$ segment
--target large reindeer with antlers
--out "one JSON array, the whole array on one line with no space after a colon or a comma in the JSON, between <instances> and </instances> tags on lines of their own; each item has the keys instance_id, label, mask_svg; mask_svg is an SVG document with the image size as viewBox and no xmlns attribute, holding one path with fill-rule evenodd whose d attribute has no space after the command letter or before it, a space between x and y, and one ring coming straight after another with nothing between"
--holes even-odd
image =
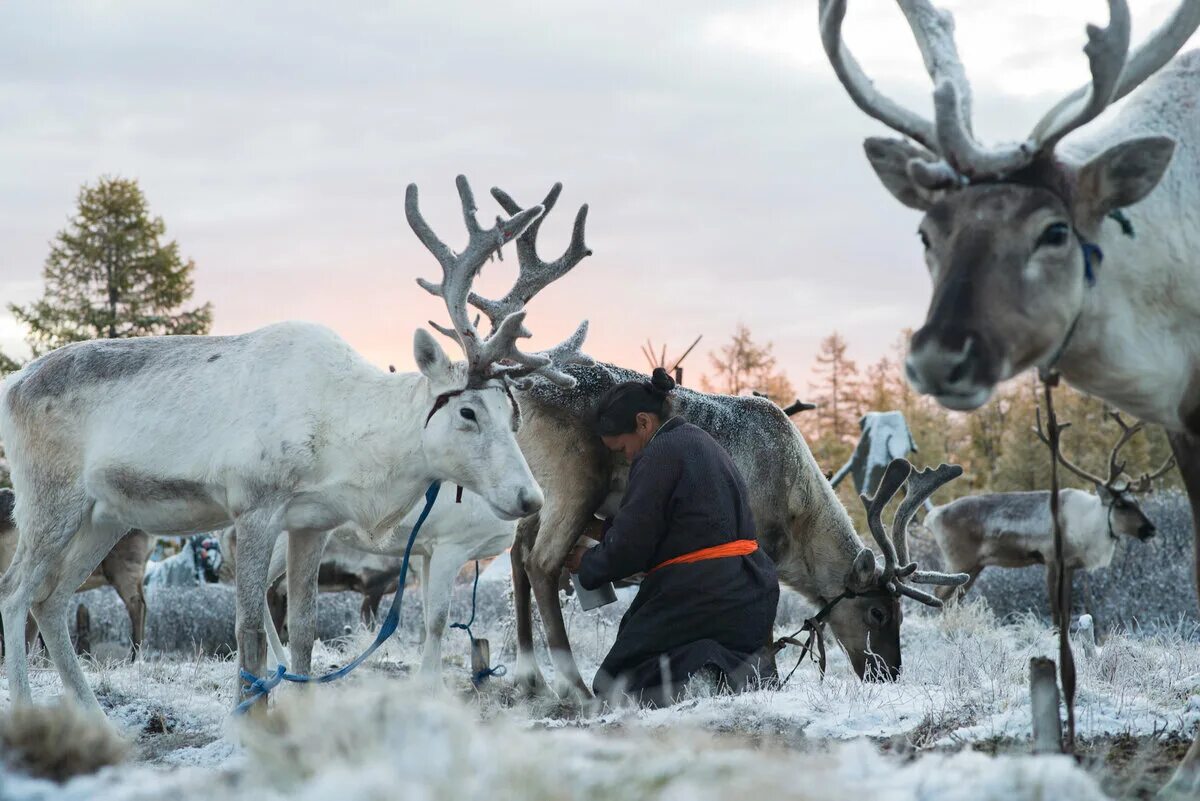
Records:
<instances>
[{"instance_id":1,"label":"large reindeer with antlers","mask_svg":"<svg viewBox=\"0 0 1200 801\"><path fill-rule=\"evenodd\" d=\"M516 443L517 410L509 386L539 375L566 386L575 381L560 368L584 358L578 351L585 325L565 344L543 354L524 354L517 348L531 291L508 304L491 337L480 337L466 310L472 282L487 259L537 221L545 209L536 205L483 229L466 179L456 181L470 242L458 255L438 239L420 215L416 185L407 187L406 215L413 230L442 266L443 281L421 285L444 300L453 328L436 327L461 343L467 363L454 365L428 332L417 330L414 347L419 374L392 374L370 365L331 331L311 324L283 323L238 336L182 336L92 341L68 345L38 359L5 380L0 398L0 431L12 468L20 542L12 565L0 582L0 615L20 622L31 609L65 685L87 706L99 707L69 644L66 613L71 594L130 527L164 534L210 530L231 521L236 527L237 634L240 669L261 674L266 656L263 617L268 563L278 534L288 532L288 586L292 663L301 673L310 671L318 569L327 531L346 522L386 537L432 481L449 480L480 494L497 515L511 519L536 512L544 499ZM22 627L10 626L5 633L11 697L16 704L31 701Z\"/></svg>"},{"instance_id":2,"label":"large reindeer with antlers","mask_svg":"<svg viewBox=\"0 0 1200 801\"><path fill-rule=\"evenodd\" d=\"M912 572L903 543L894 548L881 528L872 532L887 558L881 567L861 539L796 428L777 405L765 398L708 395L682 388L676 389L675 411L690 422L705 429L730 452L749 486L758 539L776 564L782 580L819 605L833 604L827 619L859 676L895 678L901 666L899 634L902 595L939 607L940 601L911 583L963 583L968 577ZM521 520L512 553L518 644L517 680L532 690L545 686L533 655L531 591L536 598L556 672L556 690L585 697L590 693L573 659L559 601L560 580L565 557L629 467L605 449L590 423L595 402L607 388L621 381L646 377L611 365L572 366L565 371L577 380L573 386L543 382L516 391L523 422L517 438L547 499L538 514ZM546 263L536 253L537 225L532 225L516 241L521 276L509 296L498 302L470 299L496 326L511 302L571 269L590 253L584 242L583 209L568 248L560 258ZM520 214L520 207L509 195L493 192L508 214ZM548 211L554 207L560 190L556 185L541 204ZM939 484L923 484L909 493L929 497ZM895 550L906 555L897 565Z\"/></svg>"},{"instance_id":3,"label":"large reindeer with antlers","mask_svg":"<svg viewBox=\"0 0 1200 801\"><path fill-rule=\"evenodd\" d=\"M934 289L925 324L912 335L906 369L913 386L951 408L970 411L985 403L998 383L1031 367L1056 368L1070 384L1140 418L1167 427L1196 519L1200 521L1200 309L1200 220L1196 212L1200 198L1200 53L1194 51L1168 63L1200 25L1200 0L1183 0L1170 18L1136 49L1130 50L1130 16L1125 0L1108 0L1110 21L1106 27L1088 26L1086 52L1093 79L1057 103L1022 142L999 147L980 145L971 126L971 91L954 42L952 16L923 0L898 0L935 86L933 122L900 106L876 91L841 39L846 0L819 1L820 39L838 78L859 108L907 138L866 140L866 155L887 189L904 204L925 213L919 229ZM1200 789L1200 743L1197 739L1172 787ZM1106 125L1086 127L1110 105L1129 95L1127 103ZM1200 577L1200 544L1195 563Z\"/></svg>"},{"instance_id":4,"label":"large reindeer with antlers","mask_svg":"<svg viewBox=\"0 0 1200 801\"><path fill-rule=\"evenodd\" d=\"M931 510L923 522L935 538L947 569L968 574L971 580L960 588L939 588L937 594L944 600L956 594L966 594L984 568L990 566L1014 568L1045 564L1050 597L1054 597L1057 575L1048 491L997 493L965 497ZM1059 461L1063 466L1095 487L1095 493L1074 489L1060 490L1060 504L1064 543L1063 563L1067 582L1075 571L1106 567L1111 561L1119 535L1145 541L1155 536L1156 528L1143 512L1135 496L1151 491L1154 482L1174 466L1173 456L1157 469L1131 482L1126 473L1126 464L1118 460L1121 449L1144 427L1141 423L1130 427L1116 411L1108 413L1122 431L1109 456L1107 479L1083 469L1059 453ZM1048 443L1038 412L1038 437ZM1051 606L1057 623L1057 607Z\"/></svg>"}]
</instances>

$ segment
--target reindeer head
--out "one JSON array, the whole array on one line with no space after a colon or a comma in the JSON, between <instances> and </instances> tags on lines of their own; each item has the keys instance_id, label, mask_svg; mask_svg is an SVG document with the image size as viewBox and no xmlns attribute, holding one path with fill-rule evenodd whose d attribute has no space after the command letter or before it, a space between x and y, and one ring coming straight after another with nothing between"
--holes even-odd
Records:
<instances>
[{"instance_id":1,"label":"reindeer head","mask_svg":"<svg viewBox=\"0 0 1200 801\"><path fill-rule=\"evenodd\" d=\"M1114 536L1121 534L1144 541L1156 536L1156 527L1140 507L1137 496L1152 491L1154 481L1169 471L1175 464L1174 456L1169 457L1159 468L1151 473L1143 473L1136 482L1131 482L1126 471L1126 462L1118 461L1120 450L1145 426L1141 421L1130 427L1117 411L1111 410L1106 413L1121 428L1121 434L1110 453L1107 479L1079 467L1069 460L1059 450L1057 454L1059 463L1071 472L1094 485L1097 495L1106 511L1109 533ZM1036 433L1044 443L1049 444L1049 439L1042 428L1040 408L1036 414ZM1071 423L1059 424L1060 431L1069 427Z\"/></svg>"},{"instance_id":2,"label":"reindeer head","mask_svg":"<svg viewBox=\"0 0 1200 801\"><path fill-rule=\"evenodd\" d=\"M1099 263L1100 253L1091 243L1108 213L1141 200L1159 183L1175 148L1172 139L1151 136L1126 140L1080 164L1056 159L1055 146L1068 134L1086 124L1161 68L1200 25L1200 0L1185 0L1175 14L1141 47L1129 53L1130 20L1125 0L1109 0L1111 22L1105 29L1089 25L1087 52L1093 79L1052 108L1023 142L994 149L976 142L971 126L971 92L953 40L953 18L924 0L899 0L934 84L935 122L924 119L879 94L840 38L846 0L820 0L821 41L839 79L860 109L912 140L871 138L864 143L867 156L886 188L902 203L926 213L919 230L934 288L925 324L913 334L906 368L912 385L950 408L969 411L985 403L998 383L1028 368L1052 363L1065 347L1082 308L1085 287Z\"/></svg>"},{"instance_id":3,"label":"reindeer head","mask_svg":"<svg viewBox=\"0 0 1200 801\"><path fill-rule=\"evenodd\" d=\"M883 556L883 564L879 565L874 553L866 547L855 558L846 582L849 597L834 606L828 618L835 635L846 651L857 674L865 680L896 680L901 670L900 630L903 614L900 598L906 596L934 607L942 607L940 599L910 585L917 584L961 585L968 580L967 574L946 574L918 570L915 562L909 562L907 532L908 526L917 509L941 486L963 473L961 466L943 464L937 468L913 472L914 468L906 459L898 458L889 464L873 497L859 496L866 507L869 529ZM889 538L881 519L882 511L907 481L907 492L894 517Z\"/></svg>"},{"instance_id":4,"label":"reindeer head","mask_svg":"<svg viewBox=\"0 0 1200 801\"><path fill-rule=\"evenodd\" d=\"M447 328L431 321L430 326L461 345L466 364L453 364L428 331L417 330L414 347L416 362L430 386L431 403L422 434L422 448L435 477L450 480L482 496L500 518L515 519L539 510L544 499L515 440L520 414L509 387L526 385L536 375L566 387L575 381L560 368L573 363L592 363L579 351L588 329L585 320L570 338L549 351L527 354L517 348L517 340L531 335L524 325L526 304L544 287L569 271L591 252L583 242L587 205L579 210L570 247L560 259L549 264L538 259L535 236L545 215L554 207L562 186L556 183L541 205L522 210L507 194L496 188L491 193L510 216L485 231L477 222L475 201L467 180L459 175L457 184L469 240L464 252L456 254L435 236L419 211L416 185L407 187L406 215L412 230L442 265L443 281L437 284L418 278L419 286L444 300L452 325ZM501 300L484 299L471 291L472 282L487 261L515 237L520 273L512 289ZM491 334L482 338L468 310L468 303L477 307L491 321Z\"/></svg>"}]
</instances>

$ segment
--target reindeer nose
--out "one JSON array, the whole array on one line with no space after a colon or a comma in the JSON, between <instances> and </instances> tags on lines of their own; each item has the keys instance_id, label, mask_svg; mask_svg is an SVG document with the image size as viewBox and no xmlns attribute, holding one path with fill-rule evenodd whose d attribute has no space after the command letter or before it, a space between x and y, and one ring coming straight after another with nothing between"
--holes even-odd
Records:
<instances>
[{"instance_id":1,"label":"reindeer nose","mask_svg":"<svg viewBox=\"0 0 1200 801\"><path fill-rule=\"evenodd\" d=\"M528 516L540 510L544 502L544 497L539 488L535 487L532 491L525 489L520 490L518 497L518 506L523 516Z\"/></svg>"},{"instance_id":2,"label":"reindeer nose","mask_svg":"<svg viewBox=\"0 0 1200 801\"><path fill-rule=\"evenodd\" d=\"M936 330L926 325L913 336L905 367L908 380L920 392L937 396L950 406L957 399L964 405L982 403L993 382L987 376L990 366L983 340L977 333L963 329L948 329Z\"/></svg>"}]
</instances>

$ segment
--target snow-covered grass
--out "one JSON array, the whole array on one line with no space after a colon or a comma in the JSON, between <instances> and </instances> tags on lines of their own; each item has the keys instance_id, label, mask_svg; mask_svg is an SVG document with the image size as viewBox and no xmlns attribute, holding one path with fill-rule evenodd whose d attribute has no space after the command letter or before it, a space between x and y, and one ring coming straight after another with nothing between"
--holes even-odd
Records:
<instances>
[{"instance_id":1,"label":"snow-covered grass","mask_svg":"<svg viewBox=\"0 0 1200 801\"><path fill-rule=\"evenodd\" d=\"M831 643L829 674L821 681L813 665L802 666L786 689L727 698L696 687L687 701L667 710L601 710L517 697L501 680L477 694L466 679L466 638L452 631L446 640L448 692L431 692L406 674L419 655L415 632L405 631L356 675L338 684L307 688L283 686L266 722L231 720L234 663L214 658L159 656L137 664L88 664L96 688L113 721L136 745L128 763L60 786L0 772L0 799L116 799L216 797L267 799L380 798L596 799L769 797L846 798L879 791L889 798L986 799L1132 797L1162 778L1167 763L1155 743L1188 740L1200 724L1200 644L1167 630L1148 636L1114 634L1093 657L1078 649L1078 731L1089 757L1081 766L1068 759L1027 757L1029 732L1028 661L1032 655L1058 655L1054 633L1032 617L1001 627L983 603L968 603L941 614L909 613L904 625L904 674L896 684L862 684ZM613 608L582 614L568 601L571 635L585 676L591 674L615 633ZM343 642L319 645L314 655L319 669L341 664L371 637L361 631ZM476 628L502 657L510 635L507 621L493 617ZM59 693L57 677L44 664L32 674L39 700ZM1116 761L1117 743L1133 766L1114 776L1105 763ZM784 652L780 668L789 669L794 655ZM0 689L0 710L7 707L7 691Z\"/></svg>"}]
</instances>

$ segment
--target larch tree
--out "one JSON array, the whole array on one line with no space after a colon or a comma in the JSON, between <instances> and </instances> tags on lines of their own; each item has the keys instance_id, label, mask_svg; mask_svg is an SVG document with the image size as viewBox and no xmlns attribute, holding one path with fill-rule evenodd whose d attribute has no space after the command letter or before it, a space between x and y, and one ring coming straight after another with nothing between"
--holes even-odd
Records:
<instances>
[{"instance_id":1,"label":"larch tree","mask_svg":"<svg viewBox=\"0 0 1200 801\"><path fill-rule=\"evenodd\" d=\"M65 229L56 235L43 268L45 284L43 297L26 306L8 305L14 317L28 328L27 341L35 357L68 343L98 338L119 338L152 335L208 333L212 320L211 303L185 309L192 297L194 262L182 258L176 241L165 241L165 224L160 217L151 217L145 196L135 180L104 176L95 185L85 185L79 193L77 210Z\"/></svg>"},{"instance_id":2,"label":"larch tree","mask_svg":"<svg viewBox=\"0 0 1200 801\"><path fill-rule=\"evenodd\" d=\"M821 341L814 370L819 379L810 386L817 393L813 401L817 404L816 421L820 426L822 435L840 441L857 434L856 420L859 415L858 392L859 377L856 363L847 357L847 343L836 331Z\"/></svg>"},{"instance_id":3,"label":"larch tree","mask_svg":"<svg viewBox=\"0 0 1200 801\"><path fill-rule=\"evenodd\" d=\"M779 369L770 343L761 346L754 342L750 330L743 324L739 323L730 342L709 355L712 371L711 377L707 376L701 378L701 387L707 392L735 395L749 394L752 390L765 394L777 403L788 404L795 398L794 390L785 373Z\"/></svg>"}]
</instances>

